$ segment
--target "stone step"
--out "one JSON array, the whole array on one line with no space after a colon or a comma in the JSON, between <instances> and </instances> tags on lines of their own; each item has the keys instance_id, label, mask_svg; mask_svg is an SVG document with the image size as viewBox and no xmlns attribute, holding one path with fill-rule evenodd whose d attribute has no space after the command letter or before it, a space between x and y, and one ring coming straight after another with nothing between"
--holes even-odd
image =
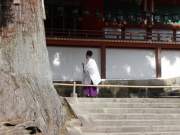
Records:
<instances>
[{"instance_id":1,"label":"stone step","mask_svg":"<svg viewBox=\"0 0 180 135\"><path fill-rule=\"evenodd\" d=\"M98 103L92 102L94 103L87 102L83 103L85 102L81 102L77 104L70 104L74 107L87 108L180 108L180 102L178 103L114 103L112 102L113 103L109 102L103 103Z\"/></svg>"},{"instance_id":2,"label":"stone step","mask_svg":"<svg viewBox=\"0 0 180 135\"><path fill-rule=\"evenodd\" d=\"M86 103L87 102L92 102L90 103L94 102L99 103L111 102L116 103L114 102L125 103L180 103L180 98L78 98L77 100L78 102L82 102ZM70 103L74 103L74 98L66 98L66 101L67 99Z\"/></svg>"},{"instance_id":3,"label":"stone step","mask_svg":"<svg viewBox=\"0 0 180 135\"><path fill-rule=\"evenodd\" d=\"M140 120L144 119L147 120L145 119L150 120L148 119L152 120L154 119L159 120L163 119L170 120L179 120L180 118L180 114L154 114L150 113L142 114L133 113L129 114L118 114L106 113L108 114L100 113L95 113L93 114L89 114L89 117L93 119L102 120L128 120L130 119L135 120Z\"/></svg>"},{"instance_id":4,"label":"stone step","mask_svg":"<svg viewBox=\"0 0 180 135\"><path fill-rule=\"evenodd\" d=\"M135 113L139 113L143 114L146 113L161 114L176 114L180 113L180 108L175 108L177 109L171 108L122 108L124 109L118 108L82 108L82 110L81 110L78 108L74 108L74 111L78 114L99 113L106 113L119 114L130 113L128 114Z\"/></svg>"},{"instance_id":5,"label":"stone step","mask_svg":"<svg viewBox=\"0 0 180 135\"><path fill-rule=\"evenodd\" d=\"M94 125L101 126L123 126L127 125L128 126L133 126L135 125L138 126L136 125L140 126L149 125L147 126L154 125L152 126L161 125L180 125L180 119L178 120L92 120L92 124Z\"/></svg>"},{"instance_id":6,"label":"stone step","mask_svg":"<svg viewBox=\"0 0 180 135\"><path fill-rule=\"evenodd\" d=\"M68 132L72 134L68 135L180 135L180 98L172 98L174 99L168 98L79 98L75 100L75 98L66 98L76 115L79 119L79 121L75 120L69 123L69 128Z\"/></svg>"},{"instance_id":7,"label":"stone step","mask_svg":"<svg viewBox=\"0 0 180 135\"><path fill-rule=\"evenodd\" d=\"M83 135L180 135L180 132L143 132L129 133L104 133L106 132L100 133L90 133L84 132Z\"/></svg>"},{"instance_id":8,"label":"stone step","mask_svg":"<svg viewBox=\"0 0 180 135\"><path fill-rule=\"evenodd\" d=\"M100 133L102 132L109 133L120 133L127 132L131 133L142 132L140 133L147 132L180 132L180 128L179 124L178 126L171 125L170 127L170 125L166 126L121 126L118 125L114 126L101 126L87 127L83 127L81 128L82 132Z\"/></svg>"}]
</instances>

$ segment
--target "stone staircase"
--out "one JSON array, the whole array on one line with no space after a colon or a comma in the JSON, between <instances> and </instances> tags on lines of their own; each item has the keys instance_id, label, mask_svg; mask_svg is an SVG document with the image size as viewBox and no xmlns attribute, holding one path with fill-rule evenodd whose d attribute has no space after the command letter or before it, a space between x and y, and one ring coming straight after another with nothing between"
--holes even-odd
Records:
<instances>
[{"instance_id":1,"label":"stone staircase","mask_svg":"<svg viewBox=\"0 0 180 135\"><path fill-rule=\"evenodd\" d=\"M76 99L72 98L66 98L69 104L76 115L78 119L74 119L69 122L67 127L68 135L180 135L180 98L80 98Z\"/></svg>"}]
</instances>

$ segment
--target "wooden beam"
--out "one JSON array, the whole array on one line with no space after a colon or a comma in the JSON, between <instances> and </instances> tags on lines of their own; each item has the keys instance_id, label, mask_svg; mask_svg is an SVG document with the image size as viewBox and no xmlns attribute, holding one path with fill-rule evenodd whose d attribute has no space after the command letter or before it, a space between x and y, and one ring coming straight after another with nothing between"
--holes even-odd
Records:
<instances>
[{"instance_id":1,"label":"wooden beam","mask_svg":"<svg viewBox=\"0 0 180 135\"><path fill-rule=\"evenodd\" d=\"M107 48L124 48L141 49L154 49L158 47L161 47L163 49L171 49L180 50L180 44L177 42L160 42L142 41L137 41L119 40L105 40L87 39L81 39L63 38L47 38L47 46L57 46L74 47L93 47L102 48L100 47L105 46Z\"/></svg>"},{"instance_id":2,"label":"wooden beam","mask_svg":"<svg viewBox=\"0 0 180 135\"><path fill-rule=\"evenodd\" d=\"M160 78L162 74L161 71L161 49L159 46L157 49L156 47L155 53L156 67L156 77L159 78Z\"/></svg>"}]
</instances>

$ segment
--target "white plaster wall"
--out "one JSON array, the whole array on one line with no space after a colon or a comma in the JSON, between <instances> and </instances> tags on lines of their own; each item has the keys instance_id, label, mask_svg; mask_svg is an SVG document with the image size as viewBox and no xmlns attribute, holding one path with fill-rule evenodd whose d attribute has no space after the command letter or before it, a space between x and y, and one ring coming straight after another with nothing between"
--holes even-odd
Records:
<instances>
[{"instance_id":1,"label":"white plaster wall","mask_svg":"<svg viewBox=\"0 0 180 135\"><path fill-rule=\"evenodd\" d=\"M134 49L107 49L107 54L106 71L107 79L151 79L156 77L155 60L155 54L153 50Z\"/></svg>"},{"instance_id":2,"label":"white plaster wall","mask_svg":"<svg viewBox=\"0 0 180 135\"><path fill-rule=\"evenodd\" d=\"M173 31L171 30L165 30L156 29L152 30L152 37L153 35L152 39L156 41L158 40L158 32L160 35L160 40L163 41L170 41L168 42L172 41L173 37Z\"/></svg>"},{"instance_id":3,"label":"white plaster wall","mask_svg":"<svg viewBox=\"0 0 180 135\"><path fill-rule=\"evenodd\" d=\"M121 29L115 28L105 28L104 30L104 34L105 38L110 39L121 39Z\"/></svg>"},{"instance_id":4,"label":"white plaster wall","mask_svg":"<svg viewBox=\"0 0 180 135\"><path fill-rule=\"evenodd\" d=\"M98 65L98 66L100 70L100 50L96 48L82 48L64 47L49 47L48 45L49 58L53 75L53 80L56 81L81 81L82 79L82 66L81 64L84 60L85 62L85 55L87 50L92 50L94 54L93 57L96 61Z\"/></svg>"},{"instance_id":5,"label":"white plaster wall","mask_svg":"<svg viewBox=\"0 0 180 135\"><path fill-rule=\"evenodd\" d=\"M144 40L146 35L146 31L143 29L126 29L125 33L126 31L125 39L129 39L138 40ZM132 33L132 37L131 38L129 33Z\"/></svg>"},{"instance_id":6,"label":"white plaster wall","mask_svg":"<svg viewBox=\"0 0 180 135\"><path fill-rule=\"evenodd\" d=\"M180 76L180 51L175 51L169 50L167 51L162 51L161 57L162 71L162 78L167 78Z\"/></svg>"},{"instance_id":7,"label":"white plaster wall","mask_svg":"<svg viewBox=\"0 0 180 135\"><path fill-rule=\"evenodd\" d=\"M178 31L180 30L176 31L176 41L179 42L180 42L180 31Z\"/></svg>"}]
</instances>

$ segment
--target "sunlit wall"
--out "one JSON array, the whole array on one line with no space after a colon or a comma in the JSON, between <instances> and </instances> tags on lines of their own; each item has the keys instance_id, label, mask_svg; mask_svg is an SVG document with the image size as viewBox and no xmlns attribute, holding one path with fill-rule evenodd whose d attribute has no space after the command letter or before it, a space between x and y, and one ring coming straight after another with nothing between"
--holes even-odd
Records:
<instances>
[{"instance_id":1,"label":"sunlit wall","mask_svg":"<svg viewBox=\"0 0 180 135\"><path fill-rule=\"evenodd\" d=\"M126 79L130 80L137 79L152 79L156 78L155 52L154 50L136 49L125 49L119 48L113 49L107 48L106 55L106 69L106 79ZM48 46L50 65L51 63L51 67L53 74L53 80L56 81L81 81L82 77L82 68L81 63L86 60L85 59L85 54L87 50L92 50L94 54L94 57L98 65L100 71L100 49L96 48L87 48L75 47L77 48L69 47L52 47ZM161 57L162 78L168 78L180 76L180 55L179 51L171 50L162 50Z\"/></svg>"},{"instance_id":2,"label":"sunlit wall","mask_svg":"<svg viewBox=\"0 0 180 135\"><path fill-rule=\"evenodd\" d=\"M176 77L180 76L180 52L178 51L173 51L167 50L169 51L162 51L161 57L162 69L162 78L167 78Z\"/></svg>"},{"instance_id":3,"label":"sunlit wall","mask_svg":"<svg viewBox=\"0 0 180 135\"><path fill-rule=\"evenodd\" d=\"M151 79L156 77L155 54L153 50L131 49L107 49L107 56L106 71L106 75L108 79Z\"/></svg>"},{"instance_id":4,"label":"sunlit wall","mask_svg":"<svg viewBox=\"0 0 180 135\"><path fill-rule=\"evenodd\" d=\"M48 48L50 64L51 64L51 68L53 73L53 80L56 81L81 81L82 79L82 67L81 63L84 62L85 62L85 55L87 50L92 50L94 54L93 58L95 58L100 70L100 50L95 48L82 48L64 47L51 47L49 46Z\"/></svg>"}]
</instances>

